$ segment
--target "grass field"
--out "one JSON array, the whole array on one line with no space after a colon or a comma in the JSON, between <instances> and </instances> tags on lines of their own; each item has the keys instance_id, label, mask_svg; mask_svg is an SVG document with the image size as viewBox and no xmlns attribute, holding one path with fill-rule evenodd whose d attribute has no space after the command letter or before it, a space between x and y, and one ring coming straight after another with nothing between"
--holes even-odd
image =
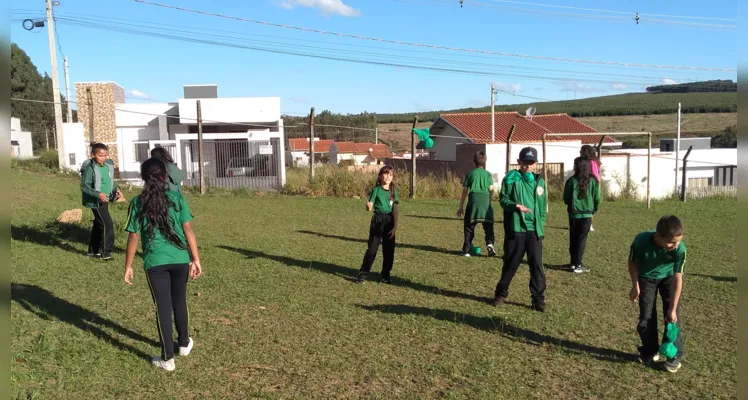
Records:
<instances>
[{"instance_id":1,"label":"grass field","mask_svg":"<svg viewBox=\"0 0 748 400\"><path fill-rule=\"evenodd\" d=\"M648 131L659 134L665 134L675 136L676 114L661 114L657 115L641 115L598 117L581 117L576 119L601 132L635 132ZM685 138L690 135L711 134L724 131L726 127L737 125L737 113L703 113L699 114L682 114L682 133ZM410 149L410 131L412 127L412 123L393 123L379 124L379 138L392 145L395 150L401 151ZM419 123L419 128L427 128L431 126L431 122Z\"/></svg>"},{"instance_id":2,"label":"grass field","mask_svg":"<svg viewBox=\"0 0 748 400\"><path fill-rule=\"evenodd\" d=\"M639 203L614 202L603 204L588 243L586 262L593 272L580 276L549 268L567 262L566 216L561 204L551 204L543 259L548 265L547 313L533 313L529 308L528 273L522 268L514 281L507 306L495 309L484 302L492 296L501 266L499 258L478 257L463 259L453 252L461 245L461 222L452 218L457 204L453 201L403 201L392 287L371 281L361 287L344 279L356 273L364 251L369 219L360 200L275 196L190 196L205 275L188 286L191 329L196 345L191 356L177 360L177 370L171 374L152 369L146 358L159 352L153 306L143 273L136 270L135 287L122 283L125 204L113 207L117 237L115 261L108 263L85 259L89 213L82 225L56 226L53 219L64 210L81 206L76 180L13 170L12 177L11 232L12 285L11 294L11 397L29 399L173 399L320 398L572 399L589 398L693 399L737 397L737 282L736 201L655 202L649 212ZM689 252L681 314L687 349L683 370L674 375L635 362L637 307L628 301L629 279L625 264L629 244L636 233L649 228L665 213L675 213L684 219Z\"/></svg>"}]
</instances>

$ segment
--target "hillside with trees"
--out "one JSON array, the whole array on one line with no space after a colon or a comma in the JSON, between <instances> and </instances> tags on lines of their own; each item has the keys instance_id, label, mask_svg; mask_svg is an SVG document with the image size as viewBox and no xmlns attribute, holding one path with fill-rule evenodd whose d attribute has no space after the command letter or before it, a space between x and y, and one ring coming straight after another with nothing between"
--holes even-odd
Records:
<instances>
[{"instance_id":1,"label":"hillside with trees","mask_svg":"<svg viewBox=\"0 0 748 400\"><path fill-rule=\"evenodd\" d=\"M11 97L16 98L41 101L51 101L53 96L53 88L52 79L45 72L42 76L38 70L24 50L12 42L11 49ZM11 116L21 120L23 130L32 132L32 137L34 152L37 153L46 148L45 128L49 135L49 148L55 148L54 137L55 126L54 119L54 104L49 104L18 101L11 101ZM63 103L62 107L63 119L66 112L65 98L61 95L59 101ZM77 112L73 111L74 121Z\"/></svg>"}]
</instances>

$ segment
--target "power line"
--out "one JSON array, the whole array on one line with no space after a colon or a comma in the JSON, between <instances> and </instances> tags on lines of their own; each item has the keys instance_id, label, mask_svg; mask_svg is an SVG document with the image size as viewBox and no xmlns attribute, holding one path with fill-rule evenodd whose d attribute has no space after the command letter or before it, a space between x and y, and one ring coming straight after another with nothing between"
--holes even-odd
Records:
<instances>
[{"instance_id":1,"label":"power line","mask_svg":"<svg viewBox=\"0 0 748 400\"><path fill-rule=\"evenodd\" d=\"M181 7L173 6L142 0L131 0L135 2L170 9L228 19L257 24L314 33L329 35L401 45L430 48L453 51L498 55L504 56L579 63L610 65L617 65L631 67L690 70L733 72L737 69L721 68L711 68L703 67L659 65L591 60L573 59L560 57L540 56L491 51L432 45L410 42L386 39L341 33L261 21L197 10Z\"/></svg>"}]
</instances>

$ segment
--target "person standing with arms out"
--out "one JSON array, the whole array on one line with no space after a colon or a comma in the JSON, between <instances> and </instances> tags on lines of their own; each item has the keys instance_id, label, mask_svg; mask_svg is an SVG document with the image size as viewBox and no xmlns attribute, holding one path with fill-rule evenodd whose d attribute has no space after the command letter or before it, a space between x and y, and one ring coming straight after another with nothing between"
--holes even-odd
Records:
<instances>
[{"instance_id":1,"label":"person standing with arms out","mask_svg":"<svg viewBox=\"0 0 748 400\"><path fill-rule=\"evenodd\" d=\"M521 149L518 161L519 170L510 170L502 180L499 202L504 211L504 226L505 236L502 274L495 291L495 297L490 303L495 306L502 305L508 296L508 288L525 254L527 255L530 272L530 290L532 298L532 310L545 312L545 299L546 279L542 261L542 245L546 215L546 183L539 174L535 174L537 159L537 150L531 147Z\"/></svg>"},{"instance_id":2,"label":"person standing with arms out","mask_svg":"<svg viewBox=\"0 0 748 400\"><path fill-rule=\"evenodd\" d=\"M464 217L464 240L462 250L462 256L469 257L475 232L475 228L478 223L482 223L485 235L486 245L489 257L496 255L494 244L494 215L491 203L491 197L494 191L493 179L490 173L485 169L487 156L484 151L478 151L474 157L474 163L476 168L469 172L464 181L464 187L459 207L456 213L457 217ZM466 213L463 208L466 197L468 198L467 209Z\"/></svg>"},{"instance_id":3,"label":"person standing with arms out","mask_svg":"<svg viewBox=\"0 0 748 400\"><path fill-rule=\"evenodd\" d=\"M597 153L593 147L589 145L583 145L580 151L580 155L581 157L589 159L591 164L591 171L592 175L596 180L598 184L598 188L601 181L600 174L600 161ZM590 220L590 222L590 231L595 231Z\"/></svg>"},{"instance_id":4,"label":"person standing with arms out","mask_svg":"<svg viewBox=\"0 0 748 400\"><path fill-rule=\"evenodd\" d=\"M114 179L114 162L108 158L108 147L102 143L91 143L91 159L85 161L80 169L81 177L82 206L91 209L94 216L87 256L92 257L100 257L104 260L111 260L115 239L112 219L109 210L109 202L118 200L123 196Z\"/></svg>"},{"instance_id":5,"label":"person standing with arms out","mask_svg":"<svg viewBox=\"0 0 748 400\"><path fill-rule=\"evenodd\" d=\"M168 190L182 193L182 183L184 179L184 172L180 169L178 167L169 153L165 148L157 147L151 151L151 157L161 160L166 166L167 173L168 177L167 182Z\"/></svg>"},{"instance_id":6,"label":"person standing with arms out","mask_svg":"<svg viewBox=\"0 0 748 400\"><path fill-rule=\"evenodd\" d=\"M383 245L382 283L392 284L391 271L393 266L398 220L398 210L399 198L395 180L395 174L393 168L389 166L385 166L380 169L376 185L372 190L366 205L367 212L375 211L370 224L368 246L358 275L355 281L359 283L364 283L375 260L380 243Z\"/></svg>"},{"instance_id":7,"label":"person standing with arms out","mask_svg":"<svg viewBox=\"0 0 748 400\"><path fill-rule=\"evenodd\" d=\"M186 295L187 282L189 278L197 279L202 273L196 238L191 221L192 216L185 198L180 193L166 190L166 181L168 177L165 163L152 157L141 165L141 177L145 183L141 194L133 199L130 205L127 227L128 238L124 277L125 284L132 285L133 279L133 263L141 235L143 240L142 251L146 277L156 308L156 316L159 335L162 347L161 356L152 358L152 365L170 372L175 369L174 348L172 333L172 309L177 333L180 357L189 355L194 345L194 341L188 334L188 315Z\"/></svg>"},{"instance_id":8,"label":"person standing with arms out","mask_svg":"<svg viewBox=\"0 0 748 400\"><path fill-rule=\"evenodd\" d=\"M656 362L660 360L658 352L660 345L657 324L658 317L656 303L657 292L660 293L663 309L665 323L674 323L680 328L674 344L678 351L674 358L666 361L665 367L668 372L675 373L681 368L681 361L684 354L684 347L681 332L679 306L683 285L683 274L686 261L686 246L683 240L683 226L678 217L670 215L662 217L656 225L656 230L639 233L631 244L628 265L632 286L630 293L630 301L639 301L640 312L637 328L642 344L639 348L640 361L645 363Z\"/></svg>"},{"instance_id":9,"label":"person standing with arms out","mask_svg":"<svg viewBox=\"0 0 748 400\"><path fill-rule=\"evenodd\" d=\"M600 201L600 190L597 182L591 175L591 160L581 157L574 159L574 175L567 180L564 188L563 197L569 216L569 234L570 244L569 248L570 258L570 267L573 272L578 273L588 272L589 268L582 263L587 239L593 216L597 211Z\"/></svg>"}]
</instances>

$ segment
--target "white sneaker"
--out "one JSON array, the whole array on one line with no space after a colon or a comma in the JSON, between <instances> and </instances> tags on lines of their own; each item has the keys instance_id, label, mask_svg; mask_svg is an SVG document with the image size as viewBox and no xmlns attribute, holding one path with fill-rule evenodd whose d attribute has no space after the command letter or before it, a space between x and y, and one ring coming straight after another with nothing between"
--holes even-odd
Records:
<instances>
[{"instance_id":1,"label":"white sneaker","mask_svg":"<svg viewBox=\"0 0 748 400\"><path fill-rule=\"evenodd\" d=\"M595 231L593 226L591 224L590 229L590 231L593 232Z\"/></svg>"},{"instance_id":2,"label":"white sneaker","mask_svg":"<svg viewBox=\"0 0 748 400\"><path fill-rule=\"evenodd\" d=\"M496 255L496 253L495 248L493 244L488 244L487 247L488 256L492 257Z\"/></svg>"},{"instance_id":3,"label":"white sneaker","mask_svg":"<svg viewBox=\"0 0 748 400\"><path fill-rule=\"evenodd\" d=\"M464 257L470 257L472 256L468 253L465 253L461 255Z\"/></svg>"},{"instance_id":4,"label":"white sneaker","mask_svg":"<svg viewBox=\"0 0 748 400\"><path fill-rule=\"evenodd\" d=\"M187 346L185 347L179 347L179 355L182 356L188 356L192 350L194 345L194 342L192 338L189 338L189 342Z\"/></svg>"},{"instance_id":5,"label":"white sneaker","mask_svg":"<svg viewBox=\"0 0 748 400\"><path fill-rule=\"evenodd\" d=\"M163 361L161 357L157 357L153 357L151 361L152 365L156 367L170 372L175 370L175 362L173 358L167 361Z\"/></svg>"}]
</instances>

